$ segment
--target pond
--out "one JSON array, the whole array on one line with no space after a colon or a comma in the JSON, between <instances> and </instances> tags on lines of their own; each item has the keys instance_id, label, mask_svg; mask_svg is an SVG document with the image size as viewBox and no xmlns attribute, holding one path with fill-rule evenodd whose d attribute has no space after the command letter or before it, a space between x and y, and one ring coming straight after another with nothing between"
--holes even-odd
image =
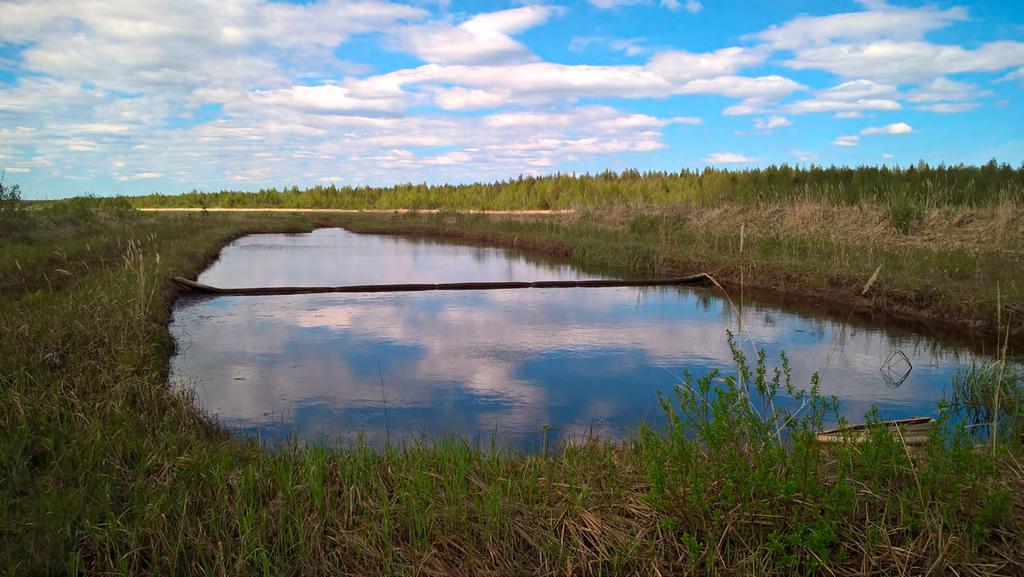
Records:
<instances>
[{"instance_id":1,"label":"pond","mask_svg":"<svg viewBox=\"0 0 1024 577\"><path fill-rule=\"evenodd\" d=\"M227 427L271 445L286 439L334 443L366 442L376 446L451 435L528 450L596 435L621 438L642 421L659 423L658 391L669 392L685 370L699 376L713 369L734 370L725 331L732 330L750 357L756 345L776 364L782 350L790 357L794 384L808 388L813 372L821 373L823 394L838 396L843 414L856 421L874 404L884 419L936 414L936 403L958 370L977 359L969 349L908 331L856 325L825 316L745 302L740 314L718 289L625 287L268 296L183 297L176 302L170 327L178 348L171 365L172 382L195 391L196 402ZM320 229L308 234L265 234L242 237L224 248L218 260L197 279L218 287L288 286L481 281L521 281L602 278L561 262L511 250L382 235L359 235L340 229ZM888 378L880 368L895 354L899 360ZM914 368L901 384L902 354Z\"/></svg>"}]
</instances>

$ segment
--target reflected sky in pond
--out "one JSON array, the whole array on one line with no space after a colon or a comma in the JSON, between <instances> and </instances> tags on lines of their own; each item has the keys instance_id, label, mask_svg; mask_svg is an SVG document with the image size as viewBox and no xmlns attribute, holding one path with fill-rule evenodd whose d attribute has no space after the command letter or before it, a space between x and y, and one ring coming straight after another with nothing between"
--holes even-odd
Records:
<instances>
[{"instance_id":1,"label":"reflected sky in pond","mask_svg":"<svg viewBox=\"0 0 1024 577\"><path fill-rule=\"evenodd\" d=\"M729 303L707 288L566 288L518 290L188 298L176 302L171 329L179 347L171 366L173 380L196 391L197 402L227 426L271 443L294 434L303 440L350 441L362 437L379 447L388 435L392 441L452 434L528 449L552 442L594 435L619 436L642 420L659 421L656 392L670 390L686 368L697 376L715 368L732 368L725 330L737 330L737 318ZM512 251L385 236L357 235L338 229L322 229L309 234L248 236L226 246L219 260L200 276L199 282L224 287L595 278L565 264ZM935 414L935 403L958 368L971 362L973 354L912 333L852 326L833 320L749 305L743 309L742 344L764 348L773 362L783 350L791 360L795 385L805 386L815 370L822 373L823 393L838 396L844 413L857 420L875 403L885 418ZM907 355L915 368L902 386L892 387L881 375L879 367L897 349Z\"/></svg>"}]
</instances>

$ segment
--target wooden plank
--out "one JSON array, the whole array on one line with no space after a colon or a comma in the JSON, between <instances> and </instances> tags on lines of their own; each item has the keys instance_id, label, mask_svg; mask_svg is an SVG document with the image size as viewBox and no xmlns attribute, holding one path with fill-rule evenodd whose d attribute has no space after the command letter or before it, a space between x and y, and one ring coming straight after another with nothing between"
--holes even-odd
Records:
<instances>
[{"instance_id":1,"label":"wooden plank","mask_svg":"<svg viewBox=\"0 0 1024 577\"><path fill-rule=\"evenodd\" d=\"M926 443L932 429L937 423L932 417L914 417L912 418L881 422L877 424L899 438L908 446L917 446ZM816 440L820 443L840 443L845 442L860 443L868 441L871 429L868 424L857 424L823 431L816 436Z\"/></svg>"},{"instance_id":2,"label":"wooden plank","mask_svg":"<svg viewBox=\"0 0 1024 577\"><path fill-rule=\"evenodd\" d=\"M936 421L931 417L911 417L909 418L886 421L883 421L877 424L891 427L896 426L900 426L905 428L917 426L924 426L930 428ZM853 424L843 427L839 427L822 431L819 435L825 435L849 431L863 430L868 429L870 425L866 424Z\"/></svg>"},{"instance_id":3,"label":"wooden plank","mask_svg":"<svg viewBox=\"0 0 1024 577\"><path fill-rule=\"evenodd\" d=\"M197 294L233 296L283 295L294 294L403 292L446 290L485 290L541 288L629 287L701 285L710 285L713 281L709 275L702 273L684 277L661 279L620 280L616 279L516 282L475 282L420 284L388 284L356 285L325 287L262 287L240 288L220 288L207 285L181 277L174 277L170 280L180 289Z\"/></svg>"}]
</instances>

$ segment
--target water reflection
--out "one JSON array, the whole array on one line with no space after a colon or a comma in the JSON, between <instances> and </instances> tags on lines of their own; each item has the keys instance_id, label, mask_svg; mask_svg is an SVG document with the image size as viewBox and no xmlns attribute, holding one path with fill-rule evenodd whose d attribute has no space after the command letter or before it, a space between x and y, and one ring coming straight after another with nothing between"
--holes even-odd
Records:
<instances>
[{"instance_id":1,"label":"water reflection","mask_svg":"<svg viewBox=\"0 0 1024 577\"><path fill-rule=\"evenodd\" d=\"M699 289L582 288L452 292L310 295L184 299L177 303L171 328L180 348L171 365L174 378L196 388L199 403L231 427L272 441L293 433L304 439L352 439L361 435L374 444L415 435L496 436L501 443L529 448L538 446L546 428L549 441L593 434L618 435L642 419L658 420L656 391L670 389L685 368L696 374L732 365L724 331L738 327L733 308L710 291ZM218 286L320 285L396 282L443 282L590 278L564 264L525 256L514 251L359 235L331 229L300 235L254 235L232 243L199 281ZM795 382L805 384L815 370L823 373L823 393L839 396L845 414L858 419L874 403L887 418L934 414L936 401L957 369L974 358L971 354L913 334L863 328L763 307L745 307L741 339L746 349L755 344L775 359L783 349L791 359ZM898 389L887 385L878 368L898 348L915 366L909 378Z\"/></svg>"}]
</instances>

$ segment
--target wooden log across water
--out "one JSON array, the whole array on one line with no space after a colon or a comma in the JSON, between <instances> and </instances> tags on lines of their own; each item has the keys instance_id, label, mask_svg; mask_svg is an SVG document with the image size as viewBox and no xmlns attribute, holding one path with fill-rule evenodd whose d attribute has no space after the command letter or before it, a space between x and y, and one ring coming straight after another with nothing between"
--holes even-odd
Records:
<instances>
[{"instance_id":1,"label":"wooden log across water","mask_svg":"<svg viewBox=\"0 0 1024 577\"><path fill-rule=\"evenodd\" d=\"M203 284L181 277L174 277L170 280L180 289L194 293L215 296L274 295L333 293L409 292L443 290L485 290L508 289L543 288L620 287L707 285L713 284L713 279L705 273L683 277L663 279L620 280L616 279L515 282L476 282L421 284L390 284L356 285L328 287L264 287L242 288L219 288Z\"/></svg>"}]
</instances>

